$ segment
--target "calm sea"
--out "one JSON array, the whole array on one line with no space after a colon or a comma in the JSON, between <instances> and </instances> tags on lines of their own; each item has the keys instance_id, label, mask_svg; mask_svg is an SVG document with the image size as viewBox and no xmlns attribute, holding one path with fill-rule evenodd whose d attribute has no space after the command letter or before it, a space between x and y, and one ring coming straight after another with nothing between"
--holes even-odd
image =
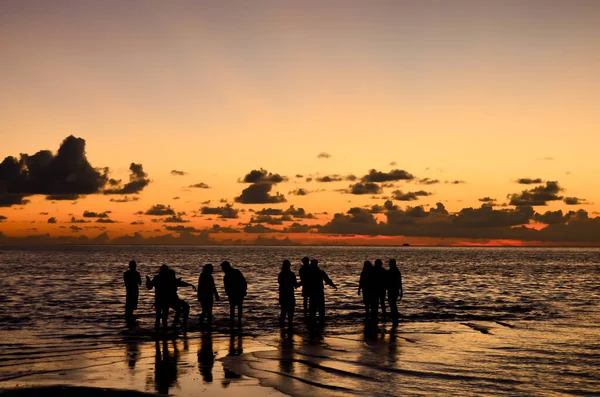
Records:
<instances>
[{"instance_id":1,"label":"calm sea","mask_svg":"<svg viewBox=\"0 0 600 397\"><path fill-rule=\"evenodd\" d=\"M363 260L396 258L403 275L405 294L400 306L403 318L399 329L414 330L422 323L444 323L476 329L484 337L494 337L487 324L494 324L520 339L514 345L496 341L481 368L488 374L482 379L498 379L502 387L481 386L485 394L541 394L590 395L599 392L600 344L600 249L499 248L337 247L202 247L180 246L37 246L33 247L0 247L0 329L1 377L8 380L28 370L12 361L17 348L23 355L33 346L40 350L48 340L48 349L61 347L57 340L112 340L119 337L125 330L123 316L125 292L122 277L130 260L136 260L142 277L156 274L160 263L169 264L183 280L195 284L203 263L214 263L216 284L223 296L222 275L217 265L226 259L245 274L249 285L246 305L244 333L267 340L277 332L277 276L283 259L291 260L296 273L302 256L319 259L321 266L338 286L338 290L327 289L328 325L323 332L323 337L342 338L346 335L362 335L362 305L356 291ZM373 379L396 377L383 383L401 384L407 375L399 366L402 360L399 353L394 360L373 364ZM377 395L395 395L399 389L406 394L435 394L449 381L438 368L433 374L442 373L441 377L423 375L432 389L416 390L379 387ZM141 287L138 316L141 327L150 330L153 326L153 293ZM367 352L354 358L354 365L365 365L378 357L368 356L368 335L356 338ZM179 295L192 304L192 319L200 312L192 288L180 288ZM222 302L215 309L217 331L226 323L227 309ZM457 363L453 371L467 371L469 363ZM393 343L385 336L375 340L378 346ZM367 387L367 380L352 388ZM470 383L469 378L460 378L461 384ZM524 335L523 329L536 331ZM522 388L521 382L532 387ZM337 357L342 362L350 358Z\"/></svg>"}]
</instances>

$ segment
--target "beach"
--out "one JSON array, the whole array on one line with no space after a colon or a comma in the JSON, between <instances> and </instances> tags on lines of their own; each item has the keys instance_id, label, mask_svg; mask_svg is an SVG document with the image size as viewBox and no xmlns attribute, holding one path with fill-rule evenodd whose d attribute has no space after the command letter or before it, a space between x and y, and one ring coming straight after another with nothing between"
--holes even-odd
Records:
<instances>
[{"instance_id":1,"label":"beach","mask_svg":"<svg viewBox=\"0 0 600 397\"><path fill-rule=\"evenodd\" d=\"M18 247L3 249L0 269L6 284L0 295L4 308L0 332L0 388L6 396L41 395L139 395L145 393L179 396L211 395L218 396L246 395L250 396L435 395L523 395L594 396L600 389L598 281L597 249L564 249L551 251L536 249L451 249L311 248L310 254L324 259L323 267L340 288L327 290L327 320L325 327L308 327L298 306L293 330L279 328L274 276L280 270L276 258L301 258L305 248L211 248L159 247L86 247L22 249ZM140 291L137 328L124 325L122 273L127 263L123 258L151 258L148 262L139 260L142 275L155 273L156 263L167 262L186 280L192 283L203 261L227 258L247 276L249 287L243 327L229 328L226 304L217 302L212 333L198 325L199 305L190 289L182 289L179 294L193 306L188 330L154 335L151 291ZM397 327L386 320L375 326L362 323L362 304L356 292L360 262L350 262L353 257L397 257L405 279L405 296L399 305L403 317ZM215 275L218 290L222 288L220 274Z\"/></svg>"}]
</instances>

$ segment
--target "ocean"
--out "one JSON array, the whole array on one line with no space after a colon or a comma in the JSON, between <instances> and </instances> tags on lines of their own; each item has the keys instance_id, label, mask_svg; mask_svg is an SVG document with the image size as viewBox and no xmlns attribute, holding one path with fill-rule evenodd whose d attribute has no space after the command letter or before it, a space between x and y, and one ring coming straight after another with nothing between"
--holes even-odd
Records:
<instances>
[{"instance_id":1,"label":"ocean","mask_svg":"<svg viewBox=\"0 0 600 397\"><path fill-rule=\"evenodd\" d=\"M142 278L156 274L161 263L169 264L184 281L196 284L203 263L215 264L215 281L221 295L225 296L219 264L225 259L245 274L248 284L243 327L237 334L228 329L228 309L223 301L215 303L215 331L208 336L196 326L200 307L191 288L179 288L179 295L192 305L190 328L183 338L180 334L166 345L167 353L177 351L179 375L167 382L166 392L184 396L187 375L207 384L204 348L223 343L230 354L215 353L210 368L223 366L225 374L258 379L261 384L291 395L377 395L596 395L600 394L600 249L589 248L318 247L128 246L44 246L20 247L0 246L0 387L42 383L107 384L95 378L69 375L93 365L119 365L131 369L131 359L137 369L131 377L114 375L118 387L165 393L165 383L157 379L157 351L163 357L160 343L153 340L153 292L141 288L137 316L141 330L137 336L125 327L123 274L130 260L136 260ZM327 325L318 331L307 329L301 316L301 292L297 292L296 330L280 332L278 324L277 276L283 259L289 259L296 273L303 256L315 257L339 289L326 288ZM376 328L362 324L363 304L356 292L363 261L395 258L403 275L404 297L399 305L402 316L399 326L381 322ZM147 374L135 365L135 361L148 359ZM87 357L75 366L73 358Z\"/></svg>"}]
</instances>

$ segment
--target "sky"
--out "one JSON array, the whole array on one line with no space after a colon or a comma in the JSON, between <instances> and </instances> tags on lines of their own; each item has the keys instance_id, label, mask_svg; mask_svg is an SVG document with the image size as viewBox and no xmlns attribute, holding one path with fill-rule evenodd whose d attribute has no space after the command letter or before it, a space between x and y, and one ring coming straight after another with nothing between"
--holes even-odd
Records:
<instances>
[{"instance_id":1,"label":"sky","mask_svg":"<svg viewBox=\"0 0 600 397\"><path fill-rule=\"evenodd\" d=\"M596 159L600 140L600 51L600 4L596 1L203 1L18 1L0 1L0 160L0 243L81 242L85 243L302 244L600 245L600 164Z\"/></svg>"}]
</instances>

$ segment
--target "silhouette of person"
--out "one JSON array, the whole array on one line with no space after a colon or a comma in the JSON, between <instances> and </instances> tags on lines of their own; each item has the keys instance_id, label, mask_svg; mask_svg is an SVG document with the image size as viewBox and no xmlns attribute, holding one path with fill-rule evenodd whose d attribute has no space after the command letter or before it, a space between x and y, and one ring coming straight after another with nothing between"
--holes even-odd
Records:
<instances>
[{"instance_id":1,"label":"silhouette of person","mask_svg":"<svg viewBox=\"0 0 600 397\"><path fill-rule=\"evenodd\" d=\"M302 287L303 305L303 312L305 316L309 314L308 308L309 310L309 288L310 290L309 283L309 275L310 271L309 258L304 256L302 259L302 265L299 270L299 274L301 282Z\"/></svg>"},{"instance_id":2,"label":"silhouette of person","mask_svg":"<svg viewBox=\"0 0 600 397\"><path fill-rule=\"evenodd\" d=\"M215 284L214 279L212 275L213 271L213 264L205 264L198 280L197 296L202 308L202 312L200 315L200 325L202 325L206 317L209 326L213 325L212 324L213 296L218 302L220 299Z\"/></svg>"},{"instance_id":3,"label":"silhouette of person","mask_svg":"<svg viewBox=\"0 0 600 397\"><path fill-rule=\"evenodd\" d=\"M172 300L169 306L175 310L175 315L172 327L176 328L180 318L181 314L183 314L183 320L182 324L184 329L187 325L187 322L189 317L190 309L190 305L185 301L179 297L177 293L177 289L179 286L186 287L191 287L195 293L197 290L195 286L183 281L182 278L177 278L174 270L169 268L169 277L171 281L172 295Z\"/></svg>"},{"instance_id":4,"label":"silhouette of person","mask_svg":"<svg viewBox=\"0 0 600 397\"><path fill-rule=\"evenodd\" d=\"M137 266L136 261L129 261L129 270L125 271L123 275L126 291L125 316L127 324L135 324L134 316L134 312L137 308L138 304L139 291L139 287L142 283L140 273L136 270Z\"/></svg>"},{"instance_id":5,"label":"silhouette of person","mask_svg":"<svg viewBox=\"0 0 600 397\"><path fill-rule=\"evenodd\" d=\"M169 308L173 308L176 312L173 324L173 328L175 328L183 311L184 316L183 323L186 327L190 309L189 304L178 297L177 290L178 286L191 286L195 292L196 287L181 280L181 278L177 278L175 271L171 269L164 263L159 269L159 274L152 279L146 276L146 286L148 290L155 288L155 311L156 315L155 324L155 329L159 330L161 319L163 328L167 329L167 323Z\"/></svg>"},{"instance_id":6,"label":"silhouette of person","mask_svg":"<svg viewBox=\"0 0 600 397\"><path fill-rule=\"evenodd\" d=\"M324 283L332 287L337 290L337 288L333 282L328 276L325 271L318 267L318 260L314 259L310 263L310 272L308 273L309 293L309 298L310 318L313 323L316 319L316 313L319 312L319 321L324 324L325 318L325 306Z\"/></svg>"},{"instance_id":7,"label":"silhouette of person","mask_svg":"<svg viewBox=\"0 0 600 397\"><path fill-rule=\"evenodd\" d=\"M377 310L377 293L374 287L375 286L374 279L374 268L370 261L364 261L363 269L360 276L358 291L358 295L363 294L363 301L365 309L365 320L372 319Z\"/></svg>"},{"instance_id":8,"label":"silhouette of person","mask_svg":"<svg viewBox=\"0 0 600 397\"><path fill-rule=\"evenodd\" d=\"M202 334L200 344L200 348L198 352L198 360L199 370L202 376L204 382L209 383L213 381L212 370L214 366L215 353L213 350L213 346L212 335L208 332Z\"/></svg>"},{"instance_id":9,"label":"silhouette of person","mask_svg":"<svg viewBox=\"0 0 600 397\"><path fill-rule=\"evenodd\" d=\"M401 273L396 263L396 259L389 259L388 282L388 299L390 308L390 312L393 319L394 323L398 322L399 314L397 305L399 299L403 298L403 293L402 278Z\"/></svg>"},{"instance_id":10,"label":"silhouette of person","mask_svg":"<svg viewBox=\"0 0 600 397\"><path fill-rule=\"evenodd\" d=\"M289 327L292 327L293 323L293 317L295 306L295 289L300 285L297 281L295 273L291 271L291 262L287 259L282 262L282 269L278 276L279 292L279 302L281 307L280 324L283 327L287 315Z\"/></svg>"},{"instance_id":11,"label":"silhouette of person","mask_svg":"<svg viewBox=\"0 0 600 397\"><path fill-rule=\"evenodd\" d=\"M247 293L247 283L242 273L238 269L234 269L228 261L225 261L220 265L225 274L224 277L224 285L226 293L228 297L230 308L230 319L231 325L233 325L235 316L235 309L237 306L238 312L238 323L241 327L242 312L243 300Z\"/></svg>"},{"instance_id":12,"label":"silhouette of person","mask_svg":"<svg viewBox=\"0 0 600 397\"><path fill-rule=\"evenodd\" d=\"M385 306L387 287L388 278L387 270L383 268L383 263L381 259L376 259L374 269L374 280L376 288L375 293L381 307L383 317L385 320L387 315L386 310L386 304ZM377 308L376 306L375 317L377 317Z\"/></svg>"}]
</instances>

